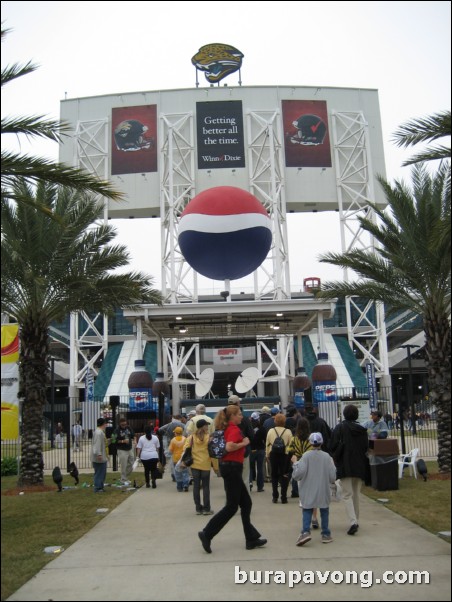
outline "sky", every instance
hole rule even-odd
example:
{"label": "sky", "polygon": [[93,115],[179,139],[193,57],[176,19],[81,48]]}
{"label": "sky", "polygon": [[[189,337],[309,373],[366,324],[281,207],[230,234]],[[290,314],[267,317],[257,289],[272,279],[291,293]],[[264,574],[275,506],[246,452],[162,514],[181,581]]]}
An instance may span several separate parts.
{"label": "sky", "polygon": [[[12,30],[2,42],[2,66],[31,61],[40,66],[37,71],[7,85],[2,91],[2,117],[37,114],[59,119],[61,99],[108,94],[195,87],[196,75],[190,59],[202,45],[216,42],[230,44],[243,52],[242,85],[345,87],[378,89],[382,123],[387,180],[410,179],[410,168],[402,168],[401,163],[414,152],[397,148],[391,140],[392,134],[404,122],[448,109],[451,105],[451,16],[450,2],[234,2],[64,2],[6,2],[2,3],[2,27]],[[338,213],[302,213],[289,216],[288,225],[290,269],[292,290],[298,290],[304,277],[317,276],[324,280],[340,278],[338,268],[317,262],[318,256],[328,251],[341,251]],[[117,241],[127,245],[133,269],[153,275],[158,286],[161,282],[160,231],[159,220],[114,220],[119,233]],[[57,143],[8,139],[3,135],[1,145],[55,159],[59,156]],[[225,82],[236,86],[236,73]],[[199,73],[200,86],[209,85]],[[329,234],[319,238],[319,230]]]}

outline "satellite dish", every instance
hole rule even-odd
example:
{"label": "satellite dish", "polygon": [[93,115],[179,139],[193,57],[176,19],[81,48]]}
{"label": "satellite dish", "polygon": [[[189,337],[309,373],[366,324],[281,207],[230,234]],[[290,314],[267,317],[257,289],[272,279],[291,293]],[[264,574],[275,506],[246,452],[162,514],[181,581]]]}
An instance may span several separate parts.
{"label": "satellite dish", "polygon": [[235,385],[235,389],[237,393],[242,394],[247,392],[253,388],[257,382],[259,378],[259,371],[256,367],[251,367],[244,370],[239,376],[236,381]]}
{"label": "satellite dish", "polygon": [[195,389],[195,393],[198,398],[204,397],[210,390],[214,380],[214,370],[211,368],[207,368],[202,371],[198,379],[196,379]]}

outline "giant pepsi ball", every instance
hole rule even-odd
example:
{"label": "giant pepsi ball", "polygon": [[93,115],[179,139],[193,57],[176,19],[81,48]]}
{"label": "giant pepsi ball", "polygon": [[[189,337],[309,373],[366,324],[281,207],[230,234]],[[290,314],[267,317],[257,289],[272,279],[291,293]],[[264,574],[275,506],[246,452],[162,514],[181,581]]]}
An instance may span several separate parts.
{"label": "giant pepsi ball", "polygon": [[216,280],[235,280],[249,275],[261,265],[270,250],[272,239],[271,221],[265,209],[258,199],[246,191],[235,187],[223,186],[205,190],[193,198],[187,205],[180,218],[178,239],[181,252],[185,259],[194,270],[204,276]]}

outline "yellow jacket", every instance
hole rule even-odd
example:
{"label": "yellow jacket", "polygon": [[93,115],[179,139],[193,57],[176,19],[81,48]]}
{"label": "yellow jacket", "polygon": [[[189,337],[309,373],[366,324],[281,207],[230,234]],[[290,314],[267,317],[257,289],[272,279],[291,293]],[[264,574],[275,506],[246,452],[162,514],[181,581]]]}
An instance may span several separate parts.
{"label": "yellow jacket", "polygon": [[193,464],[191,466],[192,469],[205,470],[210,470],[212,464],[215,471],[218,471],[218,460],[210,457],[208,450],[209,435],[205,433],[204,440],[200,440],[195,433],[186,439],[184,446],[184,450],[188,447],[192,447]]}

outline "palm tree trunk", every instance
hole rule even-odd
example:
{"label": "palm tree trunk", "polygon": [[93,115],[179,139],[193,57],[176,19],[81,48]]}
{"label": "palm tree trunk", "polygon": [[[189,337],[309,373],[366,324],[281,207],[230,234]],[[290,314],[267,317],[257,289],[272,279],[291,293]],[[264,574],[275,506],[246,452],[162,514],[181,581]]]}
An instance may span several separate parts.
{"label": "palm tree trunk", "polygon": [[49,351],[49,344],[47,324],[43,324],[41,320],[37,319],[22,324],[20,330],[21,349],[19,358],[20,362],[20,395],[23,399],[22,405],[21,446],[21,457],[19,478],[18,485],[37,485],[44,483],[42,447],[42,431],[44,406],[46,401],[46,391],[48,367],[47,362]]}
{"label": "palm tree trunk", "polygon": [[451,397],[450,393],[451,381],[451,334],[449,320],[442,312],[431,311],[427,313],[424,323],[426,338],[427,367],[429,382],[429,399],[436,406],[437,410],[438,456],[438,463],[440,472],[451,472]]}

